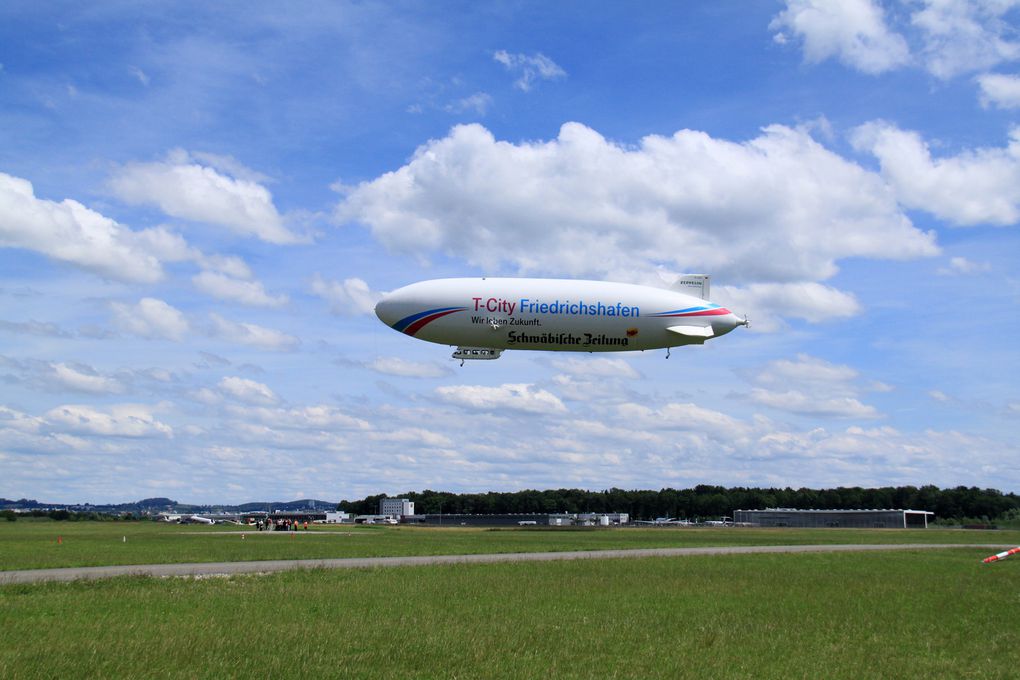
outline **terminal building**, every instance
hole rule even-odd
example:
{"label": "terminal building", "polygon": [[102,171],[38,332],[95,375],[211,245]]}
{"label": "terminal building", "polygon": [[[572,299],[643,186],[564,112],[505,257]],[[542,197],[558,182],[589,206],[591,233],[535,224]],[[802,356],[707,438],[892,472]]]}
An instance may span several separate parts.
{"label": "terminal building", "polygon": [[733,520],[734,524],[765,527],[837,528],[928,528],[929,517],[934,518],[934,513],[926,511],[894,509],[870,509],[836,510],[773,508],[762,510],[734,510]]}
{"label": "terminal building", "polygon": [[415,515],[414,503],[408,499],[400,498],[382,498],[379,502],[379,515],[388,516],[397,519],[407,516],[411,516]]}

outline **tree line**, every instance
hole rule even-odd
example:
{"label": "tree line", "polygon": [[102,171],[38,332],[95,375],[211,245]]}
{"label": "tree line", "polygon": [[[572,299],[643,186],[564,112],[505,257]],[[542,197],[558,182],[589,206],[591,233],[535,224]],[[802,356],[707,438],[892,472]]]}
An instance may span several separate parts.
{"label": "tree line", "polygon": [[65,509],[53,509],[49,510],[35,509],[18,512],[10,509],[0,510],[0,519],[13,522],[20,517],[46,518],[58,521],[131,521],[143,519],[144,517],[130,512],[115,514],[92,511],[76,511]]}
{"label": "tree line", "polygon": [[[1020,515],[1020,496],[995,490],[961,486],[944,489],[934,486],[909,486],[876,488],[842,487],[832,489],[752,488],[699,485],[689,489],[629,490],[615,488],[599,491],[577,489],[525,490],[515,492],[457,493],[428,490],[398,495],[414,502],[416,514],[471,514],[623,512],[635,519],[651,519],[665,517],[693,520],[731,516],[736,509],[750,510],[772,508],[819,509],[906,509],[932,511],[939,521],[990,520]],[[353,501],[343,500],[338,505],[338,509],[357,514],[373,514],[378,512],[379,500],[388,496],[380,494]]]}

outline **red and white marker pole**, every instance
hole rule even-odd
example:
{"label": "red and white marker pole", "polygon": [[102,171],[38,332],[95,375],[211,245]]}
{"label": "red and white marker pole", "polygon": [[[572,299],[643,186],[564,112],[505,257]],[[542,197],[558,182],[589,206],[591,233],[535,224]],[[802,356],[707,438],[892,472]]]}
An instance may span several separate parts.
{"label": "red and white marker pole", "polygon": [[1016,547],[1009,550],[1004,551],[992,556],[988,557],[983,560],[983,563],[989,563],[1005,559],[1006,558],[1011,555],[1020,554],[1020,547]]}

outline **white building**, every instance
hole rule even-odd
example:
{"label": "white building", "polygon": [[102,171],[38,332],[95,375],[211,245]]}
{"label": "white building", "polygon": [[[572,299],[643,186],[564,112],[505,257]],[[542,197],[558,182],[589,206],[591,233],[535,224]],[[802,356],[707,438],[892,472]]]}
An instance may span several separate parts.
{"label": "white building", "polygon": [[379,515],[387,515],[396,518],[404,516],[412,516],[415,514],[414,509],[414,503],[407,499],[393,498],[385,498],[380,499],[379,510]]}
{"label": "white building", "polygon": [[582,526],[605,526],[624,525],[629,523],[629,513],[581,513],[576,516],[576,523]]}
{"label": "white building", "polygon": [[349,513],[342,511],[326,511],[324,522],[328,524],[331,523],[345,523],[351,521]]}

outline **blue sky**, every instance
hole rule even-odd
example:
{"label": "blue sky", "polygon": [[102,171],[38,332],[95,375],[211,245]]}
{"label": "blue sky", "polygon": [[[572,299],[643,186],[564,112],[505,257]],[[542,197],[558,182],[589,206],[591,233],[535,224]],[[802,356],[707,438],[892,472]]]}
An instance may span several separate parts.
{"label": "blue sky", "polygon": [[[625,3],[306,3],[285,9],[277,4],[5,3],[0,17],[0,496],[103,503],[164,494],[185,502],[355,497],[428,488],[467,492],[568,486],[642,488],[699,484],[800,486],[961,484],[1020,491],[1020,394],[1015,380],[1020,292],[1020,2],[791,0],[785,2]],[[370,311],[383,292],[420,280],[447,276],[520,275],[609,280],[667,286],[682,272],[710,273],[714,300],[750,317],[753,325],[707,345],[665,353],[586,354],[517,352],[461,368],[443,346],[417,342],[383,326]]]}

